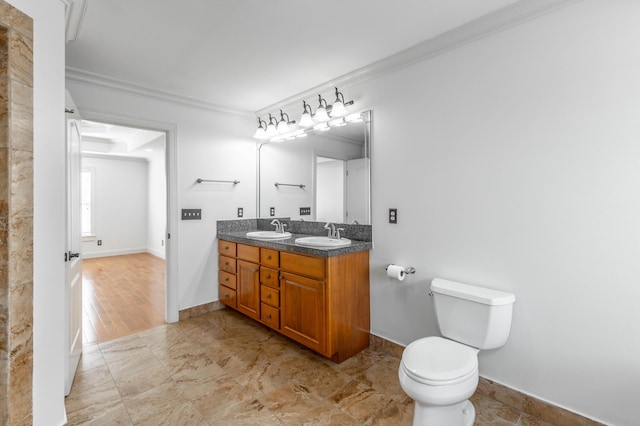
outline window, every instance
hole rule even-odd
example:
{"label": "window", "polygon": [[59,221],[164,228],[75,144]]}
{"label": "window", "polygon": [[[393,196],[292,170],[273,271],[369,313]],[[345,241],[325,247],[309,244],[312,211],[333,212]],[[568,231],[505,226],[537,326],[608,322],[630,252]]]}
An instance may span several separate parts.
{"label": "window", "polygon": [[83,169],[81,175],[81,231],[83,237],[89,237],[94,235],[94,207],[94,181],[95,169]]}

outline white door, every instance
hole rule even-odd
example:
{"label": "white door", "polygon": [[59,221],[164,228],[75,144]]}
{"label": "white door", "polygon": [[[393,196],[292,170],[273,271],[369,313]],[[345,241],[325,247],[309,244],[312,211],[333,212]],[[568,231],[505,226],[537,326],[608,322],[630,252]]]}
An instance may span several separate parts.
{"label": "white door", "polygon": [[69,395],[82,350],[82,260],[80,252],[81,244],[81,141],[79,116],[68,93],[67,92],[66,115],[66,132],[67,148],[66,169],[67,187],[66,200],[66,216],[67,224],[65,261],[66,265],[65,302],[68,305],[64,308],[67,315],[65,338],[66,357],[65,361],[65,395]]}
{"label": "white door", "polygon": [[360,158],[362,159],[347,160],[346,199],[347,223],[351,223],[356,220],[359,224],[370,224],[369,193],[369,158]]}

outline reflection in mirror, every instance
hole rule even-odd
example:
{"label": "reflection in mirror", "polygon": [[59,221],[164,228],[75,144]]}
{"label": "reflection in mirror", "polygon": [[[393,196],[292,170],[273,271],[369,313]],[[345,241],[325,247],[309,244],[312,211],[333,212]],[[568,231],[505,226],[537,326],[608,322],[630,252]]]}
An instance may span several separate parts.
{"label": "reflection in mirror", "polygon": [[361,113],[362,121],[333,128],[329,131],[308,133],[307,137],[272,143],[258,143],[258,210],[260,218],[277,217],[289,217],[294,220],[303,220],[324,222],[370,224],[370,135],[371,111]]}

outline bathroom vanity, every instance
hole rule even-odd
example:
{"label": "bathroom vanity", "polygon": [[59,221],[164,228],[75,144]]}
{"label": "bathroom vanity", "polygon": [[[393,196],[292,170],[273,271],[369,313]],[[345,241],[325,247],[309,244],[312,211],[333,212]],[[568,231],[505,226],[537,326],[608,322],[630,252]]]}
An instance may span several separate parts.
{"label": "bathroom vanity", "polygon": [[340,363],[369,346],[370,312],[369,277],[369,243],[354,242],[351,246],[338,249],[320,250],[296,246],[293,239],[278,241],[260,241],[243,238],[244,233],[231,233],[224,235],[218,235],[219,269],[218,281],[220,302],[300,343],[322,355]]}

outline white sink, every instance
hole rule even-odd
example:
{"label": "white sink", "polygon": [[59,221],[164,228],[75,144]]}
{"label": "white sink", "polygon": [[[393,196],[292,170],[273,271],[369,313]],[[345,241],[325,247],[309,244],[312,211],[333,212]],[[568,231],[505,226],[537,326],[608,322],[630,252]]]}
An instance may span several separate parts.
{"label": "white sink", "polygon": [[303,237],[295,239],[295,244],[297,245],[315,248],[336,248],[348,246],[351,244],[351,240],[344,238],[337,239],[324,236],[310,236],[308,237]]}
{"label": "white sink", "polygon": [[271,240],[286,239],[291,237],[291,233],[287,232],[281,233],[283,232],[269,231],[255,231],[246,233],[246,237],[250,238],[267,240]]}

